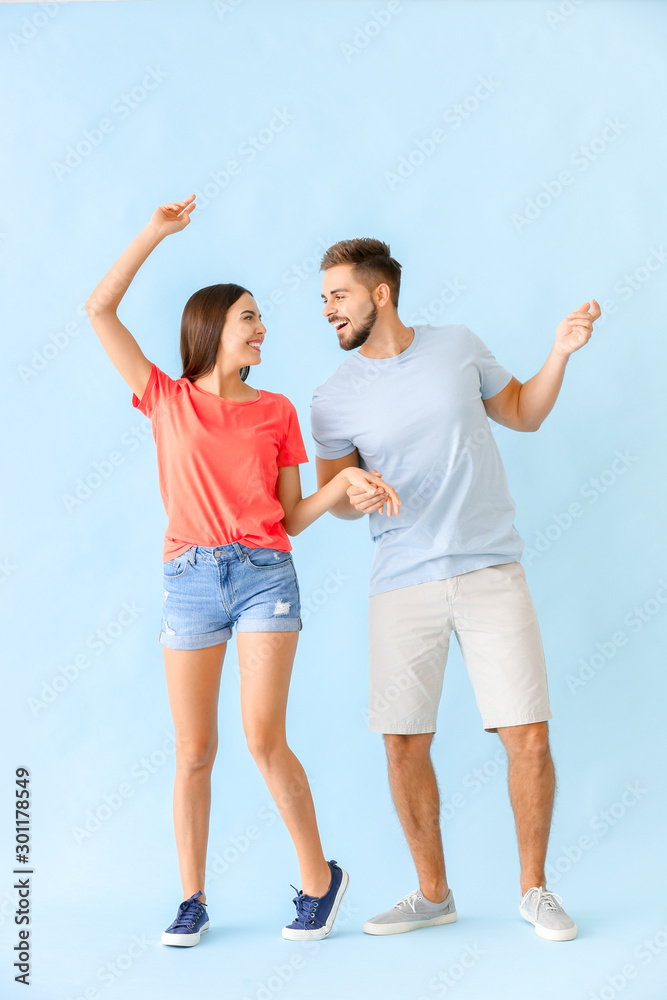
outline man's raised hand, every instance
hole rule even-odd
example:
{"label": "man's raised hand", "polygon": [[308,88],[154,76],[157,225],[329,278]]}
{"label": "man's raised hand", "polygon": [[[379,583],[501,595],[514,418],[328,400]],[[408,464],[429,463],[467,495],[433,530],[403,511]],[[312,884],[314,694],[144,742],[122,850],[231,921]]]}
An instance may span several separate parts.
{"label": "man's raised hand", "polygon": [[[588,342],[592,335],[594,321],[601,316],[601,308],[595,299],[591,299],[590,302],[586,302],[576,310],[568,315],[557,327],[556,334],[555,348],[561,355],[568,356],[578,350]],[[588,311],[592,306],[592,312]]]}

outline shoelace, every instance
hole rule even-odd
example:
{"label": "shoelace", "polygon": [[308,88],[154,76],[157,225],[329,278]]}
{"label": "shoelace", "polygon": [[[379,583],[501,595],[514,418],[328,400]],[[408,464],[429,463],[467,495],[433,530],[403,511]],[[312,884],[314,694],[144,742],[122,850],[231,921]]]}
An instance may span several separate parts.
{"label": "shoelace", "polygon": [[319,903],[319,899],[315,898],[305,898],[304,893],[298,890],[292,884],[292,886],[298,894],[292,899],[296,906],[297,914],[297,918],[304,923],[314,923],[316,909]]}
{"label": "shoelace", "polygon": [[548,891],[539,886],[530,891],[536,893],[535,906],[535,915],[537,916],[540,906],[543,905],[548,909],[559,910],[563,901],[562,897],[552,891]]}
{"label": "shoelace", "polygon": [[205,904],[201,903],[197,900],[188,899],[179,904],[177,915],[172,925],[172,929],[182,928],[189,929],[193,927],[197,920],[204,910]]}
{"label": "shoelace", "polygon": [[413,912],[416,912],[416,908],[415,903],[423,898],[420,890],[416,890],[411,892],[401,899],[395,904],[395,908],[404,909],[407,905],[411,908]]}

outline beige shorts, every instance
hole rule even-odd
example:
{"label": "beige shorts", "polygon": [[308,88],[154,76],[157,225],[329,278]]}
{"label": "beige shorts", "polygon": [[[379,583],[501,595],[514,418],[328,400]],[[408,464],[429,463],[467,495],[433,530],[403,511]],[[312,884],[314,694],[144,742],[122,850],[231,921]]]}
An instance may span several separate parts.
{"label": "beige shorts", "polygon": [[520,562],[512,562],[479,569],[453,577],[396,589],[369,598],[369,647],[370,663],[368,728],[376,732],[402,734],[435,732],[451,632],[456,634],[486,732],[494,732],[500,727],[545,721],[551,718],[545,660],[536,613]]}

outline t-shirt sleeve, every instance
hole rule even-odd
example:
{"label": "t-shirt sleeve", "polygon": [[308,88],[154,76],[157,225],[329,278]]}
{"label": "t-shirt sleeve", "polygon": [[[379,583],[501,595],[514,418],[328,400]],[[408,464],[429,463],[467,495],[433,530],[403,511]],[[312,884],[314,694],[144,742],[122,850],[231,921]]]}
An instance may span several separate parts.
{"label": "t-shirt sleeve", "polygon": [[279,450],[277,462],[279,468],[292,465],[307,463],[308,459],[300,428],[296,410],[292,403],[284,396],[285,404],[285,435]]}
{"label": "t-shirt sleeve", "polygon": [[173,394],[176,390],[176,382],[152,362],[148,381],[140,400],[134,392],[132,396],[132,405],[149,418],[153,417],[159,404],[168,396]]}
{"label": "t-shirt sleeve", "polygon": [[310,411],[311,421],[311,431],[315,444],[316,456],[325,459],[336,459],[350,454],[356,446],[342,433],[335,406],[322,394],[315,390],[312,398]]}
{"label": "t-shirt sleeve", "polygon": [[468,329],[473,342],[474,362],[479,371],[480,377],[481,398],[485,400],[495,395],[508,385],[513,375],[498,362],[487,346],[478,336]]}

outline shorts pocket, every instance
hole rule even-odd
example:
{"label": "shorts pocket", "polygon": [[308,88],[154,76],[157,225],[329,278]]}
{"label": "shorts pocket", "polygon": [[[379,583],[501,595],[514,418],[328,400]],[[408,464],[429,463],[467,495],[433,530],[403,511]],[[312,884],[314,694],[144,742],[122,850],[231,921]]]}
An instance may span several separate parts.
{"label": "shorts pocket", "polygon": [[179,578],[185,575],[192,564],[190,557],[192,548],[182,553],[170,560],[163,563],[163,575],[165,579],[172,579]]}
{"label": "shorts pocket", "polygon": [[252,568],[258,570],[268,570],[277,566],[283,566],[292,562],[291,552],[279,550],[271,548],[255,548],[246,550],[246,562]]}

